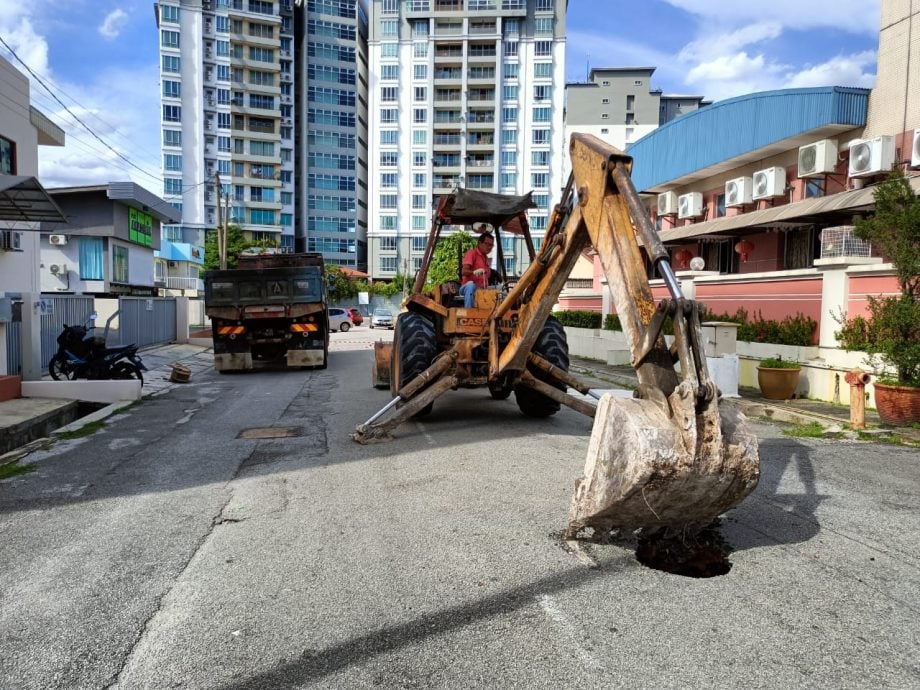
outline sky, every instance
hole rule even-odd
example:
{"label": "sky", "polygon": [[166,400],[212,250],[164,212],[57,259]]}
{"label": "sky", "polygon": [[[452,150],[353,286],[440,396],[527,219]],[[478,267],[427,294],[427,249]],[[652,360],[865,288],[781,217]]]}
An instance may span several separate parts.
{"label": "sky", "polygon": [[[874,83],[881,0],[570,0],[566,20],[566,81],[585,81],[591,67],[655,67],[651,85],[669,94],[693,94],[715,101],[754,92],[783,88],[833,85],[871,87]],[[46,187],[93,184],[130,179],[159,195],[160,191],[158,36],[152,0],[0,0],[0,49],[0,53],[24,73],[25,67],[10,53],[10,48],[32,71],[31,103],[66,131],[66,147],[39,147],[39,178]]]}

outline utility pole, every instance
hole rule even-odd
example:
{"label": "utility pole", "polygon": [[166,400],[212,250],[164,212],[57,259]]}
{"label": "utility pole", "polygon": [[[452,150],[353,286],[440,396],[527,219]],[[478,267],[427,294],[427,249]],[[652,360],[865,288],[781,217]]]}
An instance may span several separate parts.
{"label": "utility pole", "polygon": [[222,215],[222,189],[220,181],[219,173],[215,172],[215,184],[217,195],[217,208],[218,218],[217,231],[218,235],[217,240],[220,270],[227,270],[227,215],[226,210]]}

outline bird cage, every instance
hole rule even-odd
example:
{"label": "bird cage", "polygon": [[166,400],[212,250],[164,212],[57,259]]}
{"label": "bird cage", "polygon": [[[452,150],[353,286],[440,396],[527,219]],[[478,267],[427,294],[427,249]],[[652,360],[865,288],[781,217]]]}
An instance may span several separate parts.
{"label": "bird cage", "polygon": [[822,229],[820,236],[821,250],[820,258],[871,257],[871,243],[855,236],[854,231],[854,226],[839,226]]}

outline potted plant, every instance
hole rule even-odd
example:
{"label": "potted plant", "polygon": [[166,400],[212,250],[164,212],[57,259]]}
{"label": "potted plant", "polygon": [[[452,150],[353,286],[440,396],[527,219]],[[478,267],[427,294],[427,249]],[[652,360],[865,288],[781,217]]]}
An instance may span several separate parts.
{"label": "potted plant", "polygon": [[758,374],[758,382],[763,396],[768,399],[785,400],[792,398],[797,388],[800,374],[800,366],[797,362],[789,360],[783,360],[781,356],[761,360],[757,368]]}
{"label": "potted plant", "polygon": [[869,362],[880,376],[875,385],[876,408],[883,422],[895,425],[905,425],[920,421],[920,201],[901,171],[896,170],[875,189],[875,215],[868,219],[857,219],[854,233],[862,239],[869,240],[893,264],[901,292],[899,296],[868,297],[868,317],[844,318],[842,330],[836,334],[841,346],[848,350],[862,350],[870,355]]}

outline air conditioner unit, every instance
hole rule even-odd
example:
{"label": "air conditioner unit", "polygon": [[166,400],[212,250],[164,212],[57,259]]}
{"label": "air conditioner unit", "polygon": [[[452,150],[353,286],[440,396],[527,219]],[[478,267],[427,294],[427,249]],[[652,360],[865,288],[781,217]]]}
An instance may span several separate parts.
{"label": "air conditioner unit", "polygon": [[702,215],[703,203],[702,194],[698,192],[693,192],[678,196],[678,217],[682,219],[697,217]]}
{"label": "air conditioner unit", "polygon": [[849,148],[849,177],[860,177],[873,175],[890,170],[894,164],[895,154],[894,136],[881,136],[870,139],[850,141]]}
{"label": "air conditioner unit", "polygon": [[49,243],[52,245],[58,245],[56,246],[66,245],[67,241],[66,235],[54,234],[49,236]]}
{"label": "air conditioner unit", "polygon": [[18,232],[10,230],[2,230],[0,233],[0,251],[21,251],[21,234]]}
{"label": "air conditioner unit", "polygon": [[837,161],[837,145],[835,140],[825,139],[800,147],[798,153],[798,177],[802,178],[821,175],[834,171]]}
{"label": "air conditioner unit", "polygon": [[673,215],[677,213],[678,208],[677,193],[669,191],[657,195],[657,216]]}
{"label": "air conditioner unit", "polygon": [[914,130],[911,158],[911,167],[920,167],[920,129]]}
{"label": "air conditioner unit", "polygon": [[173,268],[177,267],[178,266],[178,262],[176,261],[167,261],[167,263],[168,267]]}
{"label": "air conditioner unit", "polygon": [[752,199],[756,200],[781,196],[785,194],[786,179],[785,168],[776,166],[764,170],[756,171],[753,176],[753,182]]}
{"label": "air conditioner unit", "polygon": [[727,181],[725,185],[725,205],[728,207],[741,206],[752,202],[753,180],[751,177],[741,177]]}
{"label": "air conditioner unit", "polygon": [[67,273],[67,269],[66,265],[62,264],[51,264],[49,267],[50,272],[55,275],[61,277],[65,276]]}

